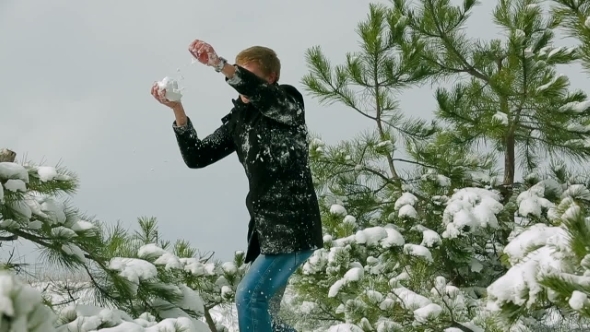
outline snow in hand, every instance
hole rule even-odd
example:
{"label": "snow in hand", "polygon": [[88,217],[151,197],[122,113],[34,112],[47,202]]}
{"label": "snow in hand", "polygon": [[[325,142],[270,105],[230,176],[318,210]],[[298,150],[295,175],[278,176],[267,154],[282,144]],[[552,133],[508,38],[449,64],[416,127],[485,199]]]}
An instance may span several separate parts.
{"label": "snow in hand", "polygon": [[181,89],[179,89],[178,82],[175,80],[169,77],[165,77],[160,81],[158,83],[158,87],[160,91],[164,91],[165,89],[165,96],[168,100],[173,102],[180,101],[182,97]]}

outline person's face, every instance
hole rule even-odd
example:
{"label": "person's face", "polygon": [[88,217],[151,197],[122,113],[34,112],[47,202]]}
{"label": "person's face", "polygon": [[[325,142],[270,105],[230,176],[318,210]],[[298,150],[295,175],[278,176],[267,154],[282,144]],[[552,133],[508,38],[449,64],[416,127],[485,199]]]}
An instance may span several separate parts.
{"label": "person's face", "polygon": [[[249,71],[268,82],[269,84],[273,84],[276,80],[276,76],[275,74],[265,75],[261,69],[259,64],[255,62],[251,62],[243,64],[239,64],[240,66]],[[241,95],[240,96],[241,100],[245,103],[248,103],[249,101],[245,96]]]}

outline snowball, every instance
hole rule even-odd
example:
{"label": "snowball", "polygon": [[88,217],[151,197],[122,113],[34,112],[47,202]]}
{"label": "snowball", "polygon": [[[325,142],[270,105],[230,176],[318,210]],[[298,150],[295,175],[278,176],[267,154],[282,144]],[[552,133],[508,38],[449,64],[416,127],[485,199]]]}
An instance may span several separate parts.
{"label": "snowball", "polygon": [[181,100],[182,96],[181,90],[179,89],[177,81],[168,77],[166,77],[157,83],[158,85],[159,90],[161,91],[165,90],[165,96],[169,101],[176,102]]}

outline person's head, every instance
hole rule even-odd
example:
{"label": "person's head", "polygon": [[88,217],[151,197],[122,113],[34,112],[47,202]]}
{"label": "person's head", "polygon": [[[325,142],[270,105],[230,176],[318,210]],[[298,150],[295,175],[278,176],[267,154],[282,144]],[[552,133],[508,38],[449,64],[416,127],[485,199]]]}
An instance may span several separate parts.
{"label": "person's head", "polygon": [[[276,52],[269,48],[261,46],[253,46],[242,51],[236,56],[235,63],[265,80],[271,84],[277,83],[280,77],[281,64]],[[244,102],[248,102],[248,100],[242,96],[241,97]]]}

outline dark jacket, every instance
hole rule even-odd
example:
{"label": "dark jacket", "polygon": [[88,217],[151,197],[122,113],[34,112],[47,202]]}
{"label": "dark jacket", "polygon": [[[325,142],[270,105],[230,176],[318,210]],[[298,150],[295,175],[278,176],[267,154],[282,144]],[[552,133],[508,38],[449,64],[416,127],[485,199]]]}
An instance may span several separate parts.
{"label": "dark jacket", "polygon": [[222,125],[212,134],[200,140],[189,118],[188,125],[181,127],[173,126],[183,159],[189,168],[203,168],[235,152],[244,168],[249,181],[249,192],[246,199],[247,207],[251,217],[248,233],[248,251],[246,255],[246,262],[251,262],[260,254],[280,254],[323,247],[322,228],[318,200],[314,190],[308,158],[307,128],[305,122],[303,97],[295,87],[288,85],[269,84],[243,68],[237,66],[236,75],[230,80],[226,80],[238,93],[248,97],[250,103],[243,103],[240,98],[233,100],[234,107],[229,114],[222,118]]}

